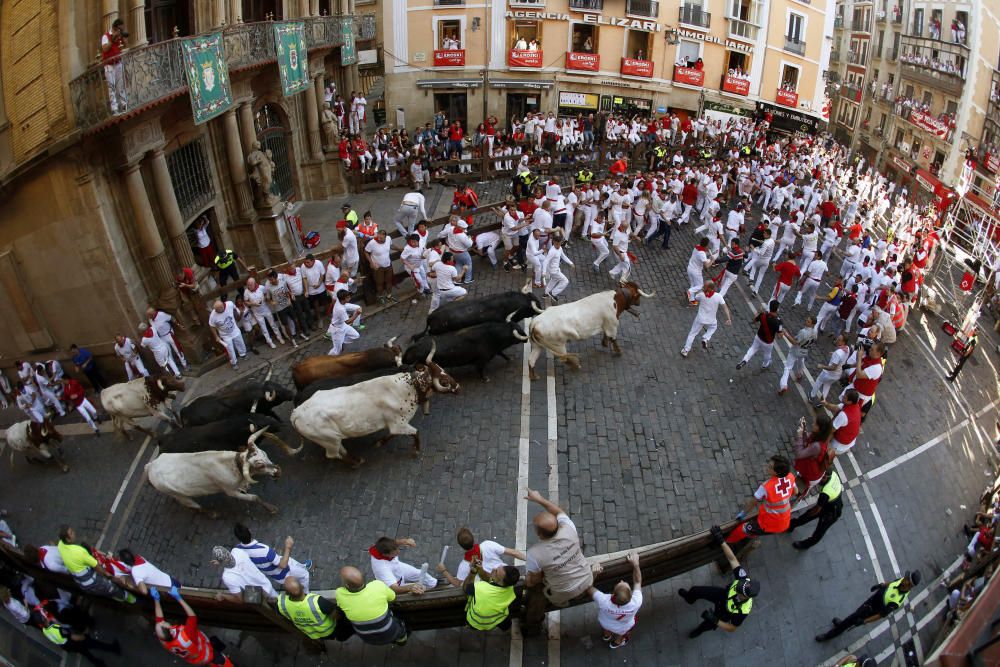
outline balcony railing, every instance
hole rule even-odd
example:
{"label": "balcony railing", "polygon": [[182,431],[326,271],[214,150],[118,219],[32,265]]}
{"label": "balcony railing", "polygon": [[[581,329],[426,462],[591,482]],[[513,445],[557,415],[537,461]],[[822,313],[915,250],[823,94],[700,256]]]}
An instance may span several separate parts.
{"label": "balcony railing", "polygon": [[897,11],[897,12],[891,14],[891,23],[897,25],[902,24],[902,13]]}
{"label": "balcony railing", "polygon": [[856,53],[852,52],[848,54],[848,61],[850,64],[862,66],[868,65],[867,64],[866,54]]}
{"label": "balcony railing", "polygon": [[855,87],[849,84],[842,84],[840,91],[840,96],[845,99],[860,104],[862,99],[862,92],[861,88]]}
{"label": "balcony railing", "polygon": [[831,62],[841,62],[841,52],[838,50],[833,50],[835,51],[831,51],[831,57],[830,55]]}
{"label": "balcony railing", "polygon": [[[69,84],[77,128],[86,131],[122,115],[187,91],[187,82],[183,63],[181,39],[172,39],[125,51],[119,59],[124,92],[116,110],[112,112],[103,62],[93,65]],[[222,30],[228,68],[232,71],[258,67],[274,61],[273,23],[268,21],[233,25]],[[375,35],[375,15],[317,17],[306,19],[305,37],[308,49],[339,47],[344,43],[343,24],[350,22],[358,39],[372,39]]]}
{"label": "balcony railing", "polygon": [[654,18],[658,17],[659,11],[659,4],[658,0],[626,0],[626,15],[633,16],[638,16],[646,18]]}
{"label": "balcony railing", "polygon": [[805,42],[797,37],[786,35],[785,38],[785,42],[784,46],[785,50],[801,56],[805,54],[806,46]]}
{"label": "balcony railing", "polygon": [[909,63],[904,60],[900,62],[900,75],[906,79],[918,82],[926,86],[956,97],[961,97],[964,84],[964,80],[961,75],[942,72],[929,68]]}
{"label": "balcony railing", "polygon": [[705,11],[702,7],[689,5],[682,5],[679,9],[679,22],[685,24],[707,28],[710,26],[711,18],[711,14]]}
{"label": "balcony railing", "polygon": [[836,16],[834,22],[834,28],[838,30],[842,30],[845,26],[844,17],[842,16]]}
{"label": "balcony railing", "polygon": [[752,23],[730,16],[728,18],[728,35],[730,38],[739,39],[747,41],[756,41],[759,27]]}
{"label": "balcony railing", "polygon": [[603,0],[569,0],[569,8],[572,9],[582,11],[603,11]]}

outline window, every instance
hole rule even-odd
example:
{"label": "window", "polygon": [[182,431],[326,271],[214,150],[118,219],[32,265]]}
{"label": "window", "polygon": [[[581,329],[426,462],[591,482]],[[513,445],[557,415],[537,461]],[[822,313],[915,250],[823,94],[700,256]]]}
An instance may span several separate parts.
{"label": "window", "polygon": [[579,53],[597,53],[598,49],[598,31],[597,26],[587,24],[573,23],[571,33],[571,51]]}
{"label": "window", "polygon": [[792,92],[797,92],[797,88],[800,71],[798,67],[790,64],[783,64],[780,88],[784,90]]}
{"label": "window", "polygon": [[182,217],[187,220],[206,207],[215,197],[214,182],[211,175],[211,169],[207,155],[204,135],[173,151],[166,157],[172,185]]}
{"label": "window", "polygon": [[929,91],[925,91],[923,95],[923,103],[929,107],[933,105],[933,94]]}
{"label": "window", "polygon": [[887,121],[887,114],[881,113],[879,122],[878,127],[878,132],[881,136],[884,132]]}
{"label": "window", "polygon": [[184,1],[172,0],[146,0],[144,10],[147,39],[151,44],[173,38],[173,29],[177,28],[179,36],[191,35],[188,3]]}
{"label": "window", "polygon": [[517,19],[511,22],[511,48],[515,50],[542,50],[541,42],[542,21]]}
{"label": "window", "polygon": [[885,30],[880,30],[878,34],[877,49],[876,47],[875,54],[881,55],[883,51],[884,44]]}
{"label": "window", "polygon": [[651,51],[651,41],[652,33],[636,30],[627,30],[626,57],[642,60],[649,60]]}
{"label": "window", "polygon": [[872,109],[869,105],[866,109],[864,117],[864,121],[865,123],[869,123],[871,118],[872,113]]}
{"label": "window", "polygon": [[464,49],[464,18],[441,18],[434,21],[434,36],[435,48],[438,50],[460,50]]}
{"label": "window", "polygon": [[[950,36],[953,41],[963,44],[967,44],[967,31],[969,24],[969,17],[967,11],[956,11],[954,27],[956,33]],[[948,29],[952,29],[950,25]]]}
{"label": "window", "polygon": [[790,40],[798,42],[804,41],[805,16],[790,11],[788,18],[786,35]]}
{"label": "window", "polygon": [[924,8],[914,8],[913,13],[912,35],[914,36],[921,37],[922,35],[924,20]]}
{"label": "window", "polygon": [[957,116],[957,109],[958,107],[956,102],[952,100],[947,100],[945,107],[945,112],[953,116]]}
{"label": "window", "polygon": [[904,134],[901,129],[897,129],[896,137],[895,140],[894,145],[897,149],[901,148],[904,141]]}
{"label": "window", "polygon": [[727,74],[741,78],[748,78],[750,71],[750,58],[749,54],[737,51],[728,51],[727,60]]}
{"label": "window", "polygon": [[701,43],[696,41],[686,40],[680,40],[677,49],[677,64],[682,66],[693,67],[701,56]]}

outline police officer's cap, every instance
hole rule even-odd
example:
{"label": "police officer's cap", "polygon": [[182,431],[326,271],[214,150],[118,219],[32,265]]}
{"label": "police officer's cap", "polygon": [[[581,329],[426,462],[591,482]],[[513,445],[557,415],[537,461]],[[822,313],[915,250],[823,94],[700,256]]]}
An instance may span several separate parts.
{"label": "police officer's cap", "polygon": [[737,592],[748,598],[752,598],[758,595],[760,591],[760,583],[754,579],[745,578],[739,581],[737,588]]}
{"label": "police officer's cap", "polygon": [[918,569],[911,571],[906,571],[904,575],[906,579],[907,579],[911,582],[913,586],[918,586],[921,580],[921,574]]}

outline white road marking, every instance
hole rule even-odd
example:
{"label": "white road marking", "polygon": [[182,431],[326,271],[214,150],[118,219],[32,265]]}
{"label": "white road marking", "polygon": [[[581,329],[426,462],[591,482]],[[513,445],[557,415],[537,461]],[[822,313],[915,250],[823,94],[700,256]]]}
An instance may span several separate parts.
{"label": "white road marking", "polygon": [[121,500],[134,474],[139,462],[142,458],[153,437],[147,436],[134,458],[121,484],[116,496],[110,509],[108,517],[104,524],[102,531],[95,545],[99,551],[102,547],[103,543],[110,525],[111,519],[114,515]]}
{"label": "white road marking", "polygon": [[[527,548],[527,526],[528,506],[526,497],[528,488],[529,478],[530,430],[531,403],[530,399],[531,385],[529,373],[529,363],[530,345],[526,341],[522,347],[522,372],[520,418],[520,429],[518,441],[518,458],[517,499],[515,529],[515,549],[524,552]],[[523,660],[523,636],[521,632],[519,620],[515,619],[512,625],[509,658],[509,667],[521,667]]]}
{"label": "white road marking", "polygon": [[[555,390],[555,360],[551,351],[546,351],[547,373],[546,381],[547,391],[547,433],[548,443],[547,450],[548,472],[548,497],[551,502],[559,505],[558,430],[557,404]],[[561,614],[559,610],[547,613],[548,667],[560,667],[561,656],[560,639],[560,628]]]}

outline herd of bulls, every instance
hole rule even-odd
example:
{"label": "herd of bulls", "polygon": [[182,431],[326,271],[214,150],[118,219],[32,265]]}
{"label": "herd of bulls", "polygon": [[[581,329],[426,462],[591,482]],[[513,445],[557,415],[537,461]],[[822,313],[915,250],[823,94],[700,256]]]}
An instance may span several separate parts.
{"label": "herd of bulls", "polygon": [[[383,346],[337,356],[312,356],[291,368],[297,393],[274,382],[252,382],[222,393],[196,398],[176,413],[167,406],[184,383],[169,377],[142,378],[112,386],[101,393],[101,402],[120,434],[130,425],[154,436],[134,423],[134,419],[154,415],[177,428],[156,438],[160,454],[145,467],[150,485],[189,508],[202,509],[192,498],[221,493],[243,500],[260,503],[272,513],[277,509],[248,491],[257,476],[280,477],[280,469],[257,444],[262,436],[274,442],[288,455],[300,452],[306,439],[324,448],[327,458],[343,460],[357,468],[365,459],[350,455],[342,441],[384,432],[380,445],[396,434],[411,436],[415,454],[420,448],[419,431],[410,423],[420,405],[427,415],[432,393],[459,393],[459,383],[444,370],[473,365],[485,382],[488,362],[515,344],[531,341],[529,365],[534,380],[534,366],[543,348],[565,363],[579,368],[578,355],[567,353],[566,342],[602,334],[602,343],[618,354],[617,332],[620,318],[626,311],[636,316],[640,296],[652,297],[631,281],[580,300],[543,309],[540,300],[527,289],[449,303],[428,315],[426,329],[413,337],[405,351],[392,338]],[[33,425],[23,422],[6,431],[11,449],[24,452],[30,459],[55,459],[66,470],[57,446],[61,438],[52,423]],[[289,401],[295,402],[289,420],[301,439],[295,450],[275,434],[282,426],[273,409]]]}

